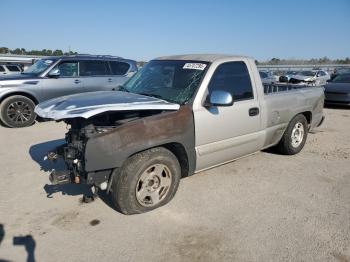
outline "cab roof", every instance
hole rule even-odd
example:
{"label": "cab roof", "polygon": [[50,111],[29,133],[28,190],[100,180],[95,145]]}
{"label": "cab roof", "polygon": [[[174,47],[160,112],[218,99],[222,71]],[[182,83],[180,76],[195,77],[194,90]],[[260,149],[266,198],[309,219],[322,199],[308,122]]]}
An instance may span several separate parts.
{"label": "cab roof", "polygon": [[216,54],[184,54],[186,55],[181,55],[165,56],[156,58],[155,60],[181,60],[198,61],[209,62],[213,62],[220,59],[235,59],[252,58],[250,57],[238,55]]}

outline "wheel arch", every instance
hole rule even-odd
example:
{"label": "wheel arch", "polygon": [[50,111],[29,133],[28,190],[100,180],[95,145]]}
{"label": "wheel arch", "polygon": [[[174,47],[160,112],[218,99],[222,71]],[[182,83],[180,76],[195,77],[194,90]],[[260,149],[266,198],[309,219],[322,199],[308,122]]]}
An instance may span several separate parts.
{"label": "wheel arch", "polygon": [[179,162],[181,169],[181,177],[183,178],[189,176],[190,172],[190,170],[189,159],[188,154],[185,148],[181,143],[175,142],[171,142],[169,143],[161,144],[141,150],[132,154],[125,159],[127,159],[139,153],[149,150],[153,148],[161,147],[165,148],[174,154],[175,156]]}
{"label": "wheel arch", "polygon": [[0,98],[0,103],[1,103],[6,99],[10,97],[18,95],[26,97],[29,99],[31,99],[34,103],[36,106],[39,102],[34,95],[31,94],[26,92],[18,91],[13,92],[7,93]]}
{"label": "wheel arch", "polygon": [[167,144],[161,145],[170,151],[175,155],[179,162],[181,169],[181,178],[189,176],[189,160],[187,152],[185,148],[182,144],[178,143],[169,143]]}
{"label": "wheel arch", "polygon": [[310,125],[312,121],[312,112],[310,111],[306,111],[299,113],[303,115],[304,115],[306,119],[308,124]]}

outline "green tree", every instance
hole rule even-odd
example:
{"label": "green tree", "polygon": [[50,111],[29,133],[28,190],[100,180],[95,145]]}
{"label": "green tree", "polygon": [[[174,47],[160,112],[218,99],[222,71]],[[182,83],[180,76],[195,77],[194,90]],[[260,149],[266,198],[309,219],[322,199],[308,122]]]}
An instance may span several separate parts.
{"label": "green tree", "polygon": [[57,50],[57,49],[53,51],[52,55],[55,56],[62,56],[63,54],[62,50]]}
{"label": "green tree", "polygon": [[5,54],[9,53],[9,49],[6,47],[0,47],[0,52],[1,54]]}
{"label": "green tree", "polygon": [[21,49],[20,48],[16,48],[16,49],[11,51],[12,54],[17,54],[17,55],[21,54]]}

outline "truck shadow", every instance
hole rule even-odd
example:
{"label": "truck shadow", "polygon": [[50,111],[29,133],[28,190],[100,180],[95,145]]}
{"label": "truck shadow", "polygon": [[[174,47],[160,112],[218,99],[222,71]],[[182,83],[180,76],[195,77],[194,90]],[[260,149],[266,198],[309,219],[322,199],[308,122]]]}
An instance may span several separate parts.
{"label": "truck shadow", "polygon": [[[65,143],[65,139],[58,139],[33,145],[29,148],[29,153],[33,161],[35,161],[39,166],[41,171],[47,172],[51,172],[53,169],[58,170],[64,170],[65,168],[64,160],[60,159],[54,162],[43,158],[51,151],[57,147]],[[45,184],[43,188],[46,193],[48,198],[53,198],[53,194],[61,192],[63,196],[64,195],[73,195],[71,196],[86,194],[91,194],[88,186],[83,185],[75,184],[55,185]]]}
{"label": "truck shadow", "polygon": [[[24,246],[27,253],[27,257],[26,261],[29,262],[35,262],[35,252],[36,242],[32,236],[33,235],[27,235],[25,236],[17,236],[13,237],[13,245],[18,246]],[[5,232],[3,224],[0,224],[0,246],[5,236]],[[10,260],[2,259],[0,257],[0,262],[10,262]]]}
{"label": "truck shadow", "polygon": [[57,193],[61,193],[63,195],[77,196],[78,195],[91,195],[91,190],[89,186],[81,184],[69,184],[59,185],[55,185],[45,184],[43,188],[47,194],[47,198],[53,198],[53,194]]}
{"label": "truck shadow", "polygon": [[99,191],[98,194],[98,196],[107,206],[115,211],[116,211],[121,214],[122,214],[115,206],[112,201],[111,195],[106,193],[106,191]]}
{"label": "truck shadow", "polygon": [[59,139],[55,140],[49,141],[43,143],[32,145],[29,150],[29,153],[33,161],[34,160],[39,166],[41,171],[52,171],[53,169],[60,170],[64,169],[64,162],[60,159],[54,162],[53,161],[45,160],[44,158],[47,154],[49,152],[55,149],[56,147],[65,143],[65,139]]}

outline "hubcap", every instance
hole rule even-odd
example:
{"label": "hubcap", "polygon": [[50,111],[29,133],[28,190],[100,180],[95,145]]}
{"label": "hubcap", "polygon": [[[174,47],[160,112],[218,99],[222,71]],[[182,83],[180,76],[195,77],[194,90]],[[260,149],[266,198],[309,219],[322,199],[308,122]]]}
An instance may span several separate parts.
{"label": "hubcap", "polygon": [[139,179],[137,183],[136,192],[136,197],[138,202],[143,206],[151,207],[156,205],[164,199],[168,195],[169,191],[172,181],[172,176],[170,171],[168,167],[162,164],[156,164],[147,168],[142,174]]}
{"label": "hubcap", "polygon": [[28,122],[31,117],[32,113],[30,106],[26,103],[22,101],[17,101],[10,104],[7,109],[7,114],[8,118],[13,122],[20,123]]}
{"label": "hubcap", "polygon": [[304,135],[304,127],[302,123],[298,122],[297,122],[292,131],[291,137],[292,145],[295,149],[296,148],[302,143]]}

